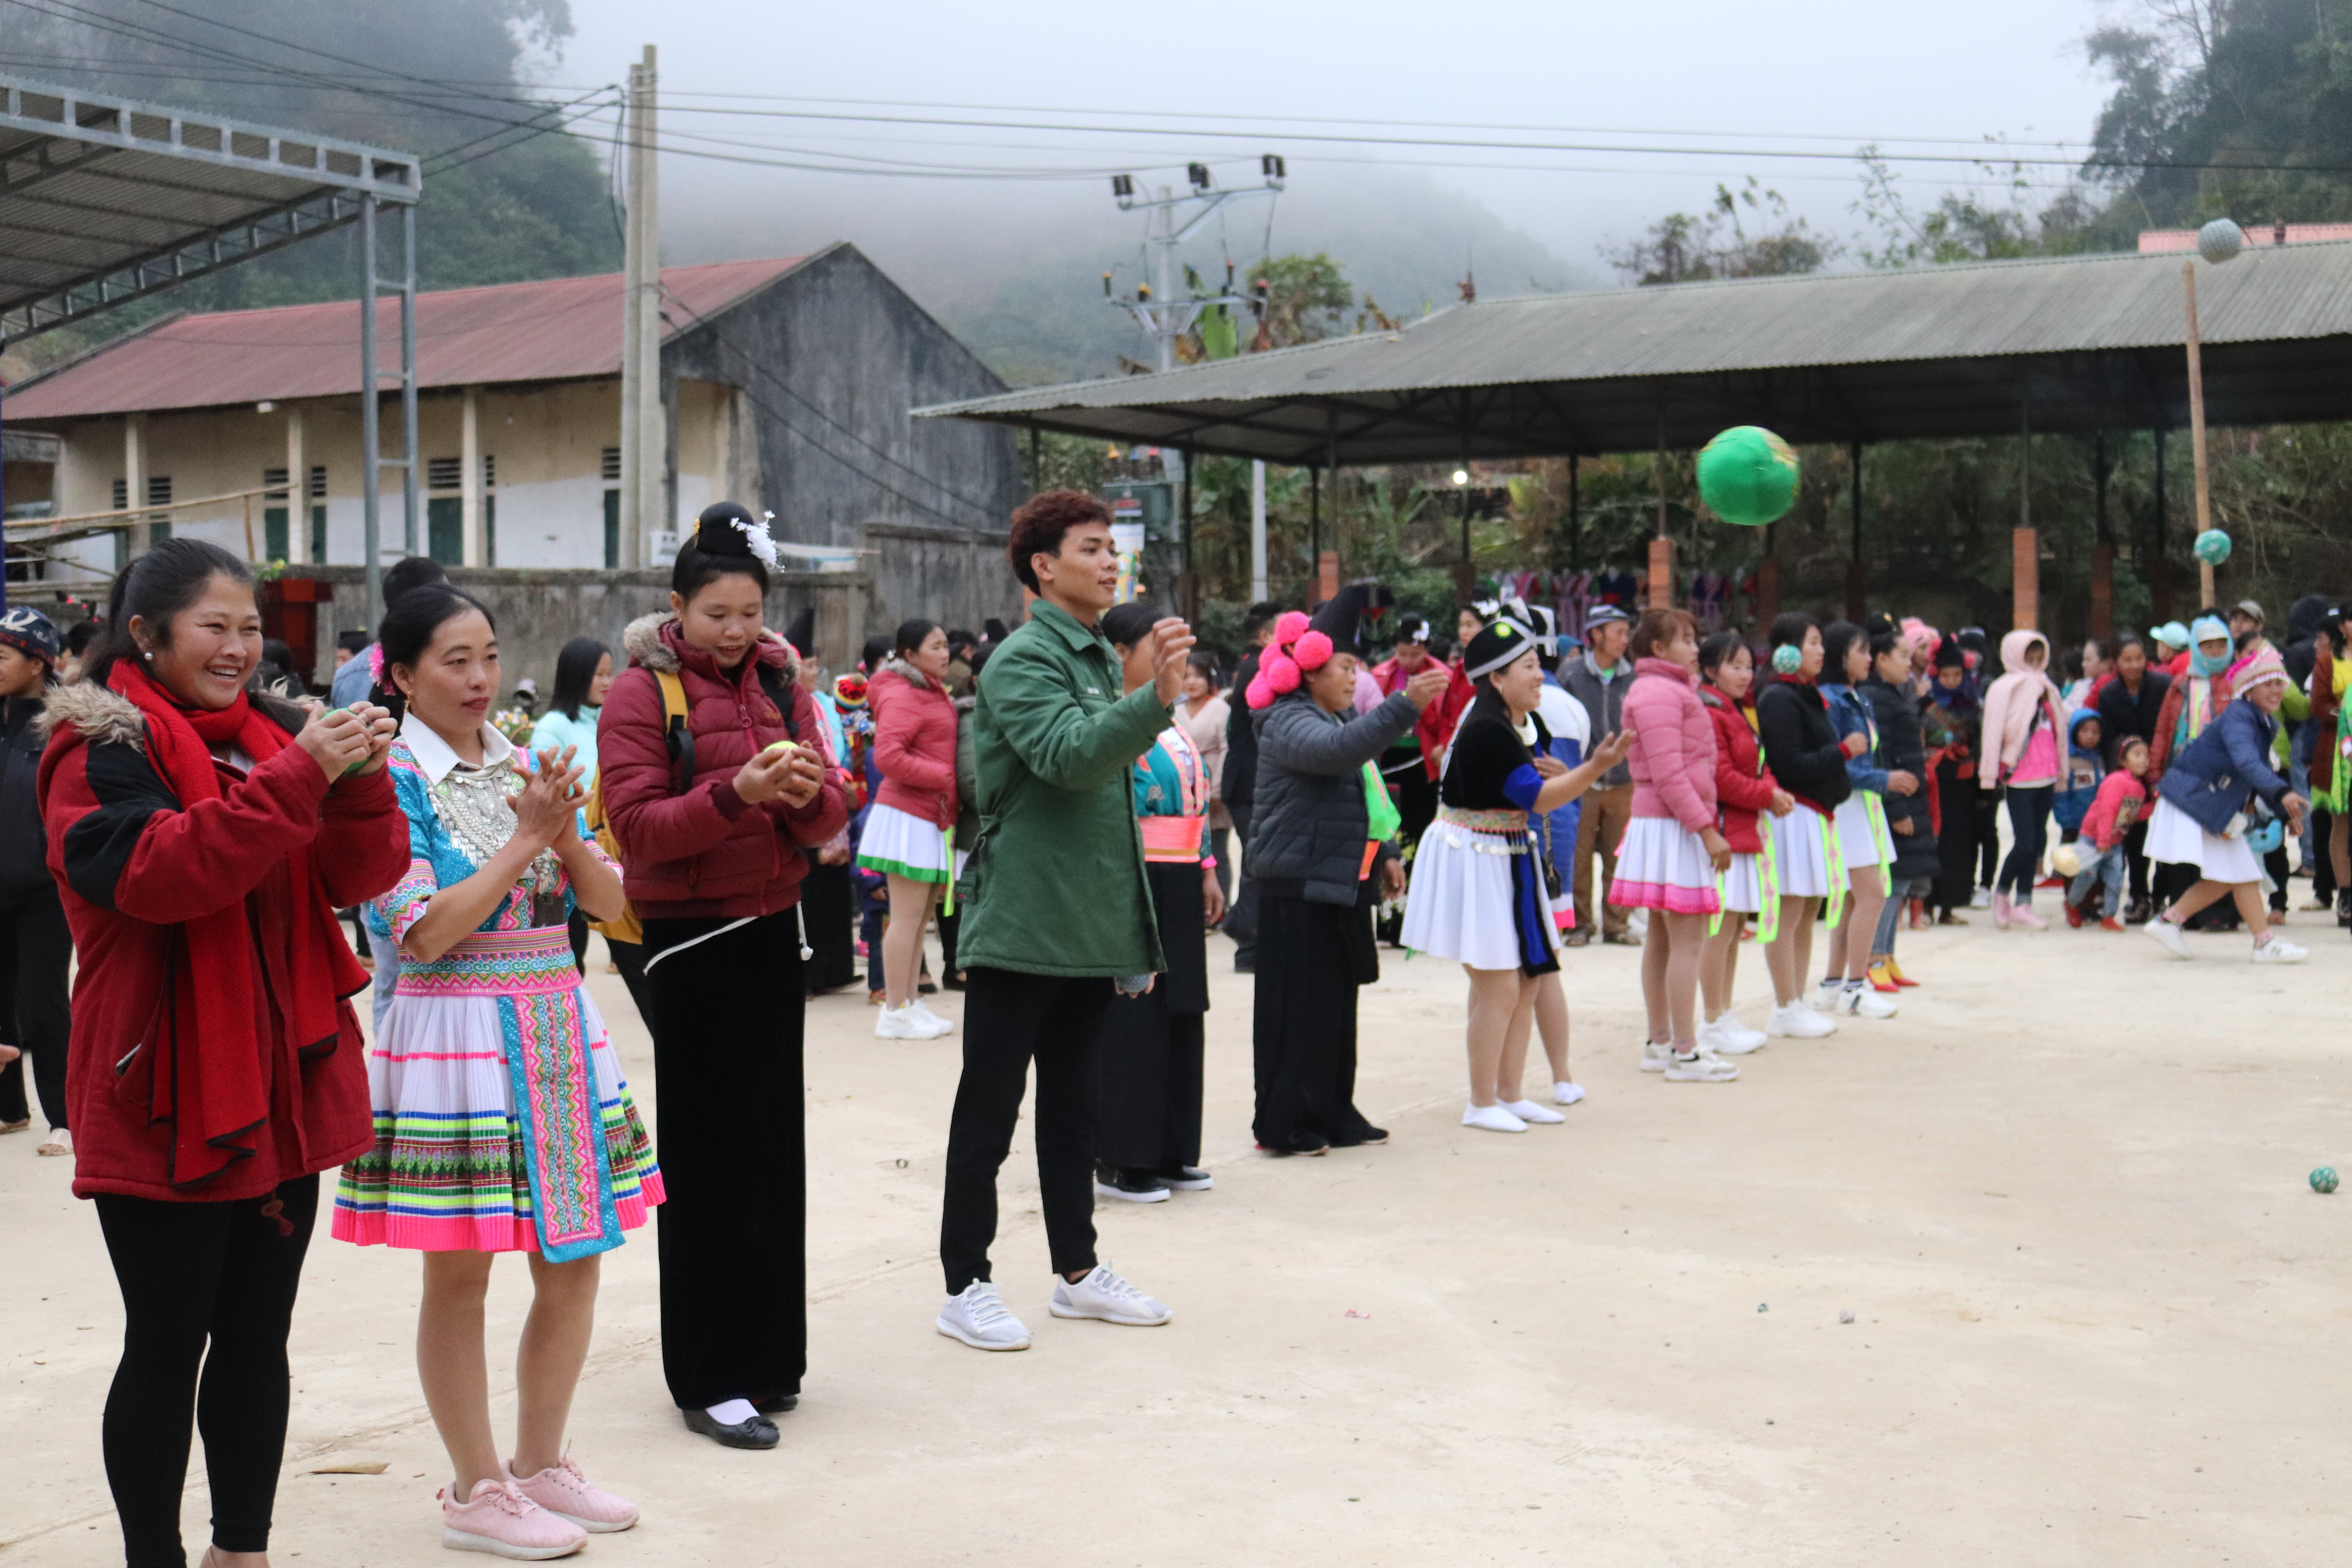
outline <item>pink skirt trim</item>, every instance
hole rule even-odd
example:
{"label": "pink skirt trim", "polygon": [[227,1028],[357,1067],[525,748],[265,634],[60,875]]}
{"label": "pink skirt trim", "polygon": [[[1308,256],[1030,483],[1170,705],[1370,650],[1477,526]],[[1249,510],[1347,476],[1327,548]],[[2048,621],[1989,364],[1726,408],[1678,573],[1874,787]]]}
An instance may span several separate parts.
{"label": "pink skirt trim", "polygon": [[[383,1207],[354,1208],[339,1203],[332,1210],[331,1234],[334,1238],[362,1246],[380,1246],[423,1251],[537,1252],[541,1248],[537,1227],[531,1217],[509,1215],[446,1217],[388,1212]],[[623,1232],[644,1227],[650,1210],[667,1200],[660,1173],[652,1170],[643,1176],[638,1192],[614,1197],[614,1211]]]}
{"label": "pink skirt trim", "polygon": [[1633,882],[1620,874],[1611,885],[1608,902],[1623,907],[1655,909],[1676,914],[1714,913],[1720,908],[1717,895],[1713,888],[1697,889],[1664,883]]}

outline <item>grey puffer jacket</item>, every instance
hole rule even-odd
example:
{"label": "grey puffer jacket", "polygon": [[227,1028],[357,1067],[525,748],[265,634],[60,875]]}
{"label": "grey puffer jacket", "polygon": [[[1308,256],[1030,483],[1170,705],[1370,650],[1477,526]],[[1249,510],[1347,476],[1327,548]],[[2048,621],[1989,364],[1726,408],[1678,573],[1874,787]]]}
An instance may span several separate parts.
{"label": "grey puffer jacket", "polygon": [[1362,777],[1362,766],[1414,728],[1420,710],[1402,691],[1390,697],[1369,713],[1345,721],[1318,706],[1304,690],[1295,690],[1252,715],[1259,750],[1248,852],[1249,873],[1264,893],[1303,897],[1310,901],[1348,905],[1357,902],[1369,818]]}

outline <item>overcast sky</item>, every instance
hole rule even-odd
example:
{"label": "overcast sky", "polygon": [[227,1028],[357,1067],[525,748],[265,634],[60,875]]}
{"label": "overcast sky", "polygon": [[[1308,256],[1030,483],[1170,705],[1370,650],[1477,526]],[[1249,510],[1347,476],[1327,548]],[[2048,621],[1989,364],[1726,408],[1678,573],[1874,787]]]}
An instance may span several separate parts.
{"label": "overcast sky", "polygon": [[[658,45],[668,132],[728,138],[762,147],[701,146],[752,158],[826,153],[1003,166],[1171,168],[1192,157],[1221,157],[1220,179],[1244,179],[1244,155],[1282,151],[1296,182],[1346,172],[1340,160],[1419,163],[1566,258],[1590,265],[1600,240],[1631,234],[1661,212],[1702,205],[1717,182],[1757,174],[1816,223],[1840,233],[1856,228],[1853,163],[1770,158],[1765,150],[1807,148],[1840,155],[1865,139],[1933,138],[2084,142],[2106,88],[2084,68],[2079,40],[2100,16],[2089,0],[1976,0],[1965,5],[1904,0],[1803,0],[1780,5],[1671,0],[1611,5],[1461,0],[1446,7],[1365,0],[1348,5],[1261,4],[1153,26],[1151,8],[1038,0],[987,5],[904,0],[854,5],[758,6],[737,0],[572,0],[579,33],[551,76],[575,84],[618,79],[643,42]],[[1378,137],[1381,124],[1278,126],[1257,117],[1325,116],[1372,122],[1463,121],[1587,131],[1711,132],[1727,146],[1688,156],[1339,144],[1306,140],[1300,131]],[[1142,112],[1089,133],[863,124],[683,113],[684,105],[872,113],[927,111],[688,97],[696,92]],[[666,194],[723,188],[745,205],[787,200],[809,180],[889,207],[943,195],[944,182],[804,174],[673,157],[665,163]],[[1964,166],[1909,165],[1905,183],[1923,201],[1968,173]],[[1142,128],[1241,131],[1236,137],[1143,135]],[[1611,137],[1515,132],[1514,139],[1594,142]],[[1176,112],[1253,117],[1250,123],[1178,121]],[[1478,139],[1480,132],[1412,129],[1404,135]]]}

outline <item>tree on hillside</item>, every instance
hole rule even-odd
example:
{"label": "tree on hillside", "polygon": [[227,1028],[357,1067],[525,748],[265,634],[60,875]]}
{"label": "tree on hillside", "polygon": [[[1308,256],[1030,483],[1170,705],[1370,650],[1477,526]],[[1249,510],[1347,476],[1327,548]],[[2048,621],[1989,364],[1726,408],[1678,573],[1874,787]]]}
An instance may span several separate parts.
{"label": "tree on hillside", "polygon": [[2071,184],[2044,205],[2034,205],[2035,188],[2021,164],[1989,162],[1979,166],[1988,178],[2006,181],[2010,199],[2004,203],[1988,201],[1973,191],[1947,191],[1924,213],[1910,206],[1889,163],[1874,144],[1860,151],[1864,189],[1852,207],[1877,232],[1877,245],[1864,242],[1859,254],[1873,268],[2003,259],[2040,254],[2063,254],[2084,249],[2093,214],[2084,191]]}
{"label": "tree on hillside", "polygon": [[[1740,191],[1718,184],[1715,199],[1705,215],[1671,214],[1656,221],[1638,240],[1601,249],[1612,268],[1643,286],[1699,280],[1789,275],[1814,272],[1842,249],[1837,242],[1812,230],[1805,218],[1790,218],[1785,197],[1750,177]],[[1768,226],[1750,235],[1748,224],[1758,220]]]}

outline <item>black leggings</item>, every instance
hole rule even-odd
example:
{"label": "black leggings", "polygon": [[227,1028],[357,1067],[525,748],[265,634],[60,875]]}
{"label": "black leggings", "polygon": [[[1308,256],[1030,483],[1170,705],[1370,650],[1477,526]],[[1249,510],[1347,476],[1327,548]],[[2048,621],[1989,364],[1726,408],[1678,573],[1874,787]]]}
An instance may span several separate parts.
{"label": "black leggings", "polygon": [[203,1432],[215,1543],[222,1552],[267,1552],[288,1423],[289,1386],[286,1345],[300,1273],[317,1211],[320,1177],[311,1175],[280,1184],[281,1215],[266,1215],[262,1197],[224,1202],[175,1202],[100,1194],[94,1201],[127,1313],[123,1352],[105,1407],[102,1432],[104,1464],[122,1528],[128,1568],[185,1568],[179,1522],[193,1422]]}
{"label": "black leggings", "polygon": [[2005,794],[2013,843],[2002,864],[1995,892],[2013,895],[2019,902],[2031,902],[2040,861],[2045,847],[2048,825],[2054,794],[2054,784],[2023,787],[2011,786]]}
{"label": "black leggings", "polygon": [[0,1122],[21,1121],[29,1115],[23,1085],[28,1058],[40,1109],[51,1127],[68,1127],[65,1085],[71,1016],[68,976],[73,952],[71,936],[57,893],[52,888],[0,914],[0,1039],[22,1047],[25,1056],[0,1071]]}

